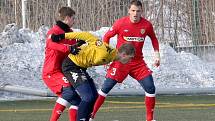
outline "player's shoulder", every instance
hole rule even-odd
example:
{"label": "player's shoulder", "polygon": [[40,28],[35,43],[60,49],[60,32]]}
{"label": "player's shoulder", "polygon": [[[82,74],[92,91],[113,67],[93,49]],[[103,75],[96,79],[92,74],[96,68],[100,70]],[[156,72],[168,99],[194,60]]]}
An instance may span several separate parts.
{"label": "player's shoulder", "polygon": [[52,33],[56,34],[60,34],[65,33],[58,25],[54,25],[53,27],[48,30],[47,34],[54,34]]}
{"label": "player's shoulder", "polygon": [[150,22],[151,21],[143,17],[141,17],[141,22],[145,24],[152,25],[152,23]]}

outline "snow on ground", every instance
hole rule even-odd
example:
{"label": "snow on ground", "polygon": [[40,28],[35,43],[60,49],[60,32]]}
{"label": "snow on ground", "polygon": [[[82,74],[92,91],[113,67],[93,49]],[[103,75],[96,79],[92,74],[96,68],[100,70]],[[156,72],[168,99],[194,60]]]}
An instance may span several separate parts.
{"label": "snow on ground", "polygon": [[[4,83],[8,83],[14,85],[18,85],[26,87],[34,88],[42,90],[47,90],[47,88],[44,84],[41,78],[41,73],[43,62],[44,57],[45,35],[49,28],[45,26],[41,26],[38,32],[34,32],[28,29],[20,29],[14,24],[7,25],[2,33],[0,33],[0,84]],[[160,43],[161,63],[160,68],[152,68],[153,56],[153,50],[149,38],[146,38],[144,47],[143,52],[145,59],[148,65],[154,72],[153,74],[156,87],[161,88],[194,88],[215,87],[215,64],[206,62],[202,60],[198,57],[190,53],[182,52],[178,53],[172,48],[168,45]],[[102,65],[97,67],[89,68],[89,72],[94,79],[98,87],[100,87],[104,80],[105,70]],[[127,89],[131,88],[140,89],[138,82],[134,80],[129,76],[123,83],[118,85],[113,88],[118,89]],[[0,99],[25,98],[29,98],[29,96],[22,95],[18,94],[13,94],[8,92],[4,92],[0,91]],[[99,30],[90,32],[92,33],[100,38],[102,38],[104,34],[109,28],[107,27],[103,27]],[[111,43],[114,47],[116,43],[116,36],[111,39]]]}

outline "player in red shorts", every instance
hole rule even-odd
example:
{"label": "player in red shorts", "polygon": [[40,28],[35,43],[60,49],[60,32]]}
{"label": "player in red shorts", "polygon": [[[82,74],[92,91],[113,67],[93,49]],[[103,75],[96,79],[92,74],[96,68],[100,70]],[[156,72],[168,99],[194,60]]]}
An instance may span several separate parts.
{"label": "player in red shorts", "polygon": [[160,64],[159,48],[159,44],[154,32],[152,24],[147,20],[145,18],[141,17],[142,9],[142,4],[141,2],[137,0],[133,0],[130,4],[128,14],[129,12],[129,16],[126,16],[116,21],[110,30],[105,34],[104,39],[103,37],[104,42],[109,43],[110,38],[118,34],[117,39],[117,43],[116,48],[118,48],[124,43],[128,42],[132,43],[135,47],[136,51],[134,58],[128,63],[123,65],[123,64],[117,61],[115,61],[112,63],[107,71],[106,79],[102,87],[99,91],[99,96],[94,106],[94,109],[92,114],[91,119],[93,119],[96,113],[101,106],[104,102],[105,98],[109,92],[115,85],[117,83],[122,83],[125,78],[129,75],[138,81],[145,91],[145,96],[146,116],[146,120],[149,121],[153,121],[154,119],[153,115],[155,104],[155,87],[152,76],[152,72],[147,66],[144,60],[143,59],[143,55],[142,50],[146,36],[150,36],[151,40],[154,50],[155,55],[155,59],[154,66],[159,66]]}
{"label": "player in red shorts", "polygon": [[79,96],[76,92],[74,88],[67,80],[64,75],[63,75],[61,66],[63,61],[68,55],[69,53],[73,53],[76,54],[77,52],[77,47],[76,49],[74,45],[76,42],[76,40],[68,40],[64,39],[64,40],[58,42],[54,42],[50,37],[50,35],[55,34],[62,34],[66,32],[72,32],[71,28],[74,22],[74,19],[75,11],[73,10],[69,7],[63,7],[59,9],[58,14],[59,19],[53,27],[48,31],[47,35],[45,51],[45,58],[43,68],[42,77],[44,81],[44,82],[50,90],[58,96],[55,106],[53,109],[50,121],[57,121],[59,118],[61,114],[65,109],[67,106],[69,109],[69,120],[72,121],[76,121],[77,117],[76,115],[77,113],[78,106],[81,100]]}

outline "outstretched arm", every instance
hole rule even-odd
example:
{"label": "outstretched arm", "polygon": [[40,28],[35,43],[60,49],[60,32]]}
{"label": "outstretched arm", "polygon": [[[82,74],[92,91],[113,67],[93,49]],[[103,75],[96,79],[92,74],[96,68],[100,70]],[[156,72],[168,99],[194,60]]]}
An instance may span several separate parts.
{"label": "outstretched arm", "polygon": [[94,42],[100,39],[98,38],[92,34],[88,32],[70,32],[68,33],[56,35],[55,34],[51,35],[51,39],[55,42],[58,42],[63,39],[75,39],[82,40],[89,43]]}
{"label": "outstretched arm", "polygon": [[117,20],[113,25],[107,32],[104,36],[103,38],[103,42],[107,43],[108,45],[110,41],[110,38],[115,36],[117,33],[118,28],[119,24]]}
{"label": "outstretched arm", "polygon": [[46,35],[48,36],[46,39],[46,44],[47,42],[46,47],[47,48],[48,48],[59,51],[64,53],[69,52],[70,48],[69,49],[69,45],[67,45],[59,43],[53,42],[53,41],[50,37],[52,36],[50,34]]}

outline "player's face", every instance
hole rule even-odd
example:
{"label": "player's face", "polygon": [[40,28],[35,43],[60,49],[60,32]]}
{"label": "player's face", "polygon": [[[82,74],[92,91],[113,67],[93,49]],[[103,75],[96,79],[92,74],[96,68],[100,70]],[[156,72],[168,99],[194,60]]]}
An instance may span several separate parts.
{"label": "player's face", "polygon": [[135,55],[127,55],[123,53],[122,55],[121,53],[121,57],[119,61],[124,64],[128,63],[134,56]]}
{"label": "player's face", "polygon": [[69,17],[71,16],[66,16],[65,21],[66,24],[70,27],[72,27],[75,22],[75,17],[73,16]]}
{"label": "player's face", "polygon": [[141,6],[130,5],[132,6],[130,7],[128,12],[129,14],[130,19],[132,23],[136,23],[140,21],[141,16],[142,12],[142,10]]}

